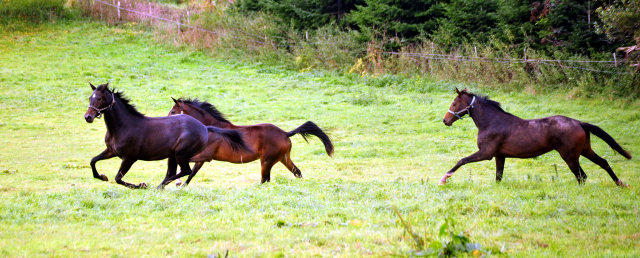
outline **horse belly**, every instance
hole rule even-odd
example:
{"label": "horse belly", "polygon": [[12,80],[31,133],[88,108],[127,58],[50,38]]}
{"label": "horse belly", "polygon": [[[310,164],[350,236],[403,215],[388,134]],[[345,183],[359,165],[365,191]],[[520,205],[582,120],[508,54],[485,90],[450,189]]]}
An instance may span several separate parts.
{"label": "horse belly", "polygon": [[233,163],[245,163],[253,161],[259,159],[259,154],[255,153],[250,153],[243,151],[234,151],[224,140],[218,139],[207,145],[203,151],[194,156],[191,160],[193,162],[209,162],[213,160],[230,162]]}
{"label": "horse belly", "polygon": [[498,152],[499,157],[500,156],[518,158],[531,158],[539,156],[553,150],[553,148],[547,141],[539,140],[533,137],[526,137],[524,138],[516,139],[512,141],[509,141],[503,144]]}

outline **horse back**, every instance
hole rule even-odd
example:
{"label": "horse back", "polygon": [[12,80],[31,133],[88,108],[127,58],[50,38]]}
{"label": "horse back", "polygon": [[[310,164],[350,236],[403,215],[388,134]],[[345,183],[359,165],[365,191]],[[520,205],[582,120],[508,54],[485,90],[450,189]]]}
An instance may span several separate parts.
{"label": "horse back", "polygon": [[527,120],[521,119],[507,126],[503,126],[501,131],[502,139],[498,153],[503,156],[510,157],[526,158],[535,157],[556,149],[556,150],[570,146],[580,145],[584,143],[586,134],[580,125],[580,121],[564,116],[553,116],[544,118]]}
{"label": "horse back", "polygon": [[261,124],[241,126],[237,126],[236,129],[243,133],[243,139],[258,153],[263,154],[261,153],[289,150],[291,147],[291,141],[287,136],[285,131],[275,125],[268,123],[261,123]]}

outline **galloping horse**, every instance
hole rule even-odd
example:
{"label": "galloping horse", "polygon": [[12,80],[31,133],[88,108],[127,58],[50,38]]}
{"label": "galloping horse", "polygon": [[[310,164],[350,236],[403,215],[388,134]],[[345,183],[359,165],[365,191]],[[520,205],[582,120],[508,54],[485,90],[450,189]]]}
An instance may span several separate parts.
{"label": "galloping horse", "polygon": [[[188,175],[190,181],[194,174],[189,167],[189,159],[203,150],[210,140],[223,141],[233,149],[248,150],[243,141],[238,131],[222,129],[210,126],[205,126],[194,118],[186,115],[166,117],[146,117],[129,104],[129,100],[120,92],[113,92],[108,89],[108,83],[96,87],[90,83],[93,92],[89,99],[90,104],[84,118],[88,123],[92,123],[95,117],[100,118],[103,114],[107,130],[105,141],[107,148],[100,154],[92,159],[90,163],[94,178],[109,181],[104,174],[98,175],[95,165],[97,161],[111,158],[117,156],[123,160],[115,179],[116,183],[132,188],[146,188],[147,184],[143,183],[136,185],[121,180],[137,160],[144,160],[148,161],[168,159],[168,168],[166,176],[159,188],[176,179]],[[177,164],[181,166],[181,173],[176,175]],[[217,134],[210,136],[209,132]]]}
{"label": "galloping horse", "polygon": [[583,184],[587,177],[579,163],[580,154],[605,169],[618,186],[626,186],[614,173],[606,160],[597,155],[591,148],[590,139],[591,133],[605,141],[611,147],[627,159],[632,159],[631,155],[626,151],[608,134],[597,126],[564,116],[553,116],[539,119],[525,120],[506,112],[501,108],[499,103],[469,92],[465,89],[460,91],[456,89],[457,95],[443,120],[445,125],[450,126],[457,120],[468,114],[473,120],[478,129],[477,143],[479,151],[462,159],[441,178],[440,185],[445,184],[447,179],[460,167],[465,164],[495,158],[496,164],[496,181],[501,181],[505,162],[505,158],[530,158],[539,156],[555,149],[567,164],[577,179],[579,184]]}
{"label": "galloping horse", "polygon": [[[204,163],[212,160],[225,161],[233,163],[245,163],[260,159],[261,167],[261,184],[270,181],[270,174],[272,166],[281,161],[298,179],[302,177],[301,171],[292,162],[290,154],[292,146],[289,137],[299,133],[306,140],[309,135],[313,135],[319,138],[322,142],[328,155],[333,156],[333,145],[329,137],[316,125],[311,120],[290,132],[286,132],[274,125],[266,123],[246,126],[237,126],[228,121],[214,106],[206,101],[202,102],[196,99],[187,99],[181,98],[177,100],[172,98],[175,103],[168,115],[185,114],[193,117],[204,124],[227,129],[236,129],[243,133],[243,139],[256,152],[237,151],[229,147],[227,143],[218,140],[209,144],[204,151],[191,159],[192,162],[196,162],[193,169],[193,173],[197,173]],[[189,179],[184,183],[189,184]]]}

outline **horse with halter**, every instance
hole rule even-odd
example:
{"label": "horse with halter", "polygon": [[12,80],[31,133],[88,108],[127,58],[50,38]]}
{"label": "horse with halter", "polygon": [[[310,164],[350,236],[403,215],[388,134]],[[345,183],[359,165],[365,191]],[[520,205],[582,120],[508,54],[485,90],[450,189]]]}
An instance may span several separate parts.
{"label": "horse with halter", "polygon": [[[270,181],[271,168],[279,161],[298,178],[302,177],[301,171],[293,163],[290,156],[292,145],[289,138],[298,133],[306,140],[309,135],[313,135],[319,138],[325,146],[326,154],[333,156],[334,147],[329,137],[322,129],[312,122],[308,121],[293,131],[287,132],[272,124],[267,123],[241,126],[230,123],[210,102],[181,98],[177,100],[172,98],[175,103],[168,115],[185,114],[193,117],[204,124],[221,128],[238,130],[243,133],[243,139],[255,151],[251,153],[231,148],[226,142],[217,140],[210,143],[203,152],[192,158],[190,162],[196,162],[193,168],[194,173],[197,173],[204,163],[213,160],[224,161],[238,164],[250,162],[260,159],[261,168],[261,184]],[[189,183],[189,179],[185,183]]]}
{"label": "horse with halter", "polygon": [[[117,183],[130,188],[147,188],[146,183],[132,184],[122,180],[133,164],[138,160],[150,161],[168,159],[168,169],[165,178],[157,188],[161,188],[170,182],[183,176],[188,176],[190,181],[195,174],[189,167],[189,159],[204,150],[210,141],[222,141],[232,149],[250,152],[238,131],[222,129],[204,125],[192,117],[186,115],[166,117],[148,117],[140,113],[121,92],[112,92],[108,87],[108,83],[97,86],[90,84],[93,91],[89,99],[89,106],[84,117],[86,122],[90,123],[104,115],[104,119],[107,129],[105,140],[107,147],[104,151],[92,159],[90,163],[94,178],[108,182],[108,178],[103,174],[98,174],[95,165],[98,161],[118,156],[122,161],[115,179]],[[182,172],[176,175],[178,164]]]}
{"label": "horse with halter", "polygon": [[495,158],[496,166],[496,180],[501,182],[506,158],[530,158],[539,156],[553,150],[557,151],[561,156],[575,176],[579,184],[583,184],[587,177],[579,163],[579,157],[582,155],[604,169],[618,186],[627,186],[615,174],[606,160],[596,154],[591,147],[590,140],[592,134],[602,139],[611,147],[627,159],[632,159],[631,155],[626,151],[607,133],[597,126],[564,116],[553,116],[539,119],[525,120],[506,112],[501,108],[499,103],[469,92],[465,89],[461,91],[456,89],[457,95],[450,107],[443,120],[444,125],[450,126],[456,121],[466,115],[470,116],[478,129],[477,143],[479,151],[462,159],[441,178],[440,185],[445,184],[458,168],[466,164]]}

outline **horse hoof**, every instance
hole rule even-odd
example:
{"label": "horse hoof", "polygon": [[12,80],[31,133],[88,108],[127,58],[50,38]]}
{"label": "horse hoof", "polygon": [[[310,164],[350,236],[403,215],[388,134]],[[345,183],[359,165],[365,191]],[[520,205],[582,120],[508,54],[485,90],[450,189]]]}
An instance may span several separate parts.
{"label": "horse hoof", "polygon": [[176,180],[176,187],[181,186],[182,185],[182,181],[180,180]]}
{"label": "horse hoof", "polygon": [[108,181],[108,179],[106,175],[102,174],[101,175],[101,180],[104,181]]}
{"label": "horse hoof", "polygon": [[140,183],[139,186],[140,189],[147,189],[147,187],[148,187],[146,183],[142,182],[144,183]]}
{"label": "horse hoof", "polygon": [[622,187],[629,188],[629,185],[624,183],[623,182],[619,180],[619,181],[616,182],[616,185]]}

